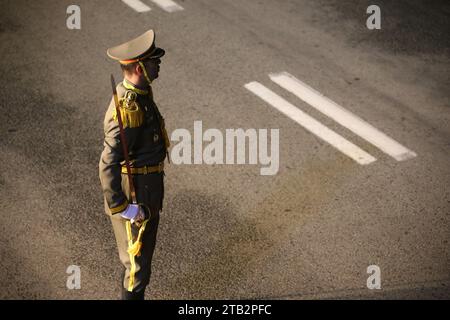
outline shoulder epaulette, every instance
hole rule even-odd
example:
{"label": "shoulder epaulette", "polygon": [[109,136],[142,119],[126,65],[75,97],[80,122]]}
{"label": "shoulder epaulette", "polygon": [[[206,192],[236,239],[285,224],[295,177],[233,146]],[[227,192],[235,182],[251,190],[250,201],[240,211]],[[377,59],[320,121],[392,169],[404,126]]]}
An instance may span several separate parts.
{"label": "shoulder epaulette", "polygon": [[[137,94],[131,90],[126,90],[122,98],[119,99],[119,108],[124,128],[128,127],[133,128],[141,126],[144,122],[144,113],[138,104],[136,100],[137,98]],[[115,107],[112,115],[114,120],[118,122],[116,109]]]}

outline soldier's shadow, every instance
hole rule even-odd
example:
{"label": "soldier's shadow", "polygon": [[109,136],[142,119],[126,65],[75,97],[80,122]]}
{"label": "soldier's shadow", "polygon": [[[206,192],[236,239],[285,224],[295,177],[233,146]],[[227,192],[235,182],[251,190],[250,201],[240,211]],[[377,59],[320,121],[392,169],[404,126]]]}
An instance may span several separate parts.
{"label": "soldier's shadow", "polygon": [[250,219],[235,214],[239,211],[233,207],[230,200],[220,194],[207,193],[200,193],[195,190],[183,190],[165,200],[164,212],[161,217],[158,235],[158,244],[155,252],[151,290],[153,297],[164,299],[197,299],[201,298],[210,299],[235,297],[238,293],[240,280],[246,273],[249,260],[251,256],[240,248],[254,245],[255,239],[263,237]]}

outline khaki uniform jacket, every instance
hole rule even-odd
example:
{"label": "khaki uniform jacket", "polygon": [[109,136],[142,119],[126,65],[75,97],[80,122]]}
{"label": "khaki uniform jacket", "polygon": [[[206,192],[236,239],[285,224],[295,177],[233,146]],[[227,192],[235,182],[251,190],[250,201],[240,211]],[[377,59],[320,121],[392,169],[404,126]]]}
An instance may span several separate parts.
{"label": "khaki uniform jacket", "polygon": [[[124,83],[122,82],[117,85],[117,91],[126,140],[127,142],[131,167],[156,166],[165,160],[169,142],[164,125],[164,121],[153,99],[151,88],[150,86],[147,94],[138,89],[134,90],[125,88]],[[123,211],[127,206],[129,201],[122,187],[122,168],[125,164],[114,100],[112,98],[104,119],[104,147],[99,164],[99,175],[105,201],[105,212],[110,215]]]}

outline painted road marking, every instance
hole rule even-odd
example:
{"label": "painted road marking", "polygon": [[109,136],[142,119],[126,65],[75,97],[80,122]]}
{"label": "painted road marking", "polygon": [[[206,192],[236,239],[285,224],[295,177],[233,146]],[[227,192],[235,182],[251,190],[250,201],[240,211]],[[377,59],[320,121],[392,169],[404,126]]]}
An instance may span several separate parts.
{"label": "painted road marking", "polygon": [[151,10],[151,8],[146,5],[146,4],[139,0],[122,0],[122,2],[126,4],[136,11],[139,12],[147,12]]}
{"label": "painted road marking", "polygon": [[251,82],[243,86],[247,89],[299,124],[307,130],[326,142],[330,144],[337,149],[357,162],[362,165],[367,165],[377,160],[374,157],[319,122],[302,111],[301,110],[258,82]]}
{"label": "painted road marking", "polygon": [[164,10],[168,12],[172,12],[184,10],[184,8],[173,1],[171,0],[150,0],[153,2],[157,5]]}
{"label": "painted road marking", "polygon": [[286,72],[274,73],[269,74],[270,79],[279,85],[316,109],[334,120],[341,125],[347,128],[359,136],[375,146],[398,161],[402,161],[416,157],[416,153],[410,150],[388,136],[357,116],[323,95],[303,82]]}

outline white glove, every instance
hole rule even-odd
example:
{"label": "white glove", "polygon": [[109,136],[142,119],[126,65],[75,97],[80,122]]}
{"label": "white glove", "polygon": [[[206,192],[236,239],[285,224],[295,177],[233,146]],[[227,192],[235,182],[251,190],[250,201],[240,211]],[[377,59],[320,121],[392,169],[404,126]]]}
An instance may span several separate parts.
{"label": "white glove", "polygon": [[136,224],[136,226],[140,227],[142,223],[145,219],[145,213],[141,206],[137,204],[129,204],[125,210],[120,214],[121,216],[122,217],[128,220],[130,220],[131,224]]}
{"label": "white glove", "polygon": [[134,220],[139,214],[140,210],[141,210],[139,205],[137,204],[129,204],[125,210],[120,213],[121,217],[125,218],[123,219]]}

